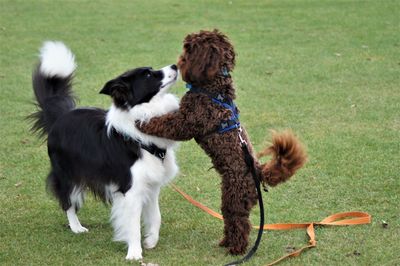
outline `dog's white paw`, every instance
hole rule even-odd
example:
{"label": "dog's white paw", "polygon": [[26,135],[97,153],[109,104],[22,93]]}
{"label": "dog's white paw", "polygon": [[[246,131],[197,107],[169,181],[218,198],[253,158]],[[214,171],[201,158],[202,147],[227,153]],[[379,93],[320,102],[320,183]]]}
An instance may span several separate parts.
{"label": "dog's white paw", "polygon": [[81,225],[76,225],[72,226],[70,225],[71,230],[76,234],[88,232],[89,230]]}
{"label": "dog's white paw", "polygon": [[137,248],[135,249],[133,248],[129,248],[128,251],[126,258],[126,260],[141,260],[143,258],[142,255],[142,249],[140,248],[141,249]]}
{"label": "dog's white paw", "polygon": [[148,249],[152,249],[156,247],[157,244],[159,239],[158,235],[154,234],[149,234],[151,235],[146,236],[143,243],[144,248]]}

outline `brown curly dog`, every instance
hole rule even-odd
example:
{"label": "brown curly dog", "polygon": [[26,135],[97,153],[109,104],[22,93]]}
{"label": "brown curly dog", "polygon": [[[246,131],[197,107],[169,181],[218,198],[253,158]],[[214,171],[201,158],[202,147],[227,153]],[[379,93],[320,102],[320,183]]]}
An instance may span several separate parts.
{"label": "brown curly dog", "polygon": [[[224,237],[220,244],[228,249],[231,254],[241,254],[245,253],[248,243],[251,226],[249,220],[249,213],[251,209],[257,202],[257,194],[254,181],[243,157],[240,141],[238,120],[232,117],[232,113],[238,113],[237,107],[228,108],[224,105],[215,101],[219,100],[232,106],[232,101],[235,97],[235,91],[230,74],[235,65],[235,53],[232,45],[226,36],[217,30],[190,34],[184,39],[183,52],[179,59],[178,66],[181,72],[183,80],[191,85],[192,89],[182,97],[179,110],[162,116],[153,118],[146,124],[137,124],[140,130],[148,134],[175,140],[189,140],[193,138],[210,157],[215,168],[222,177],[222,204],[221,208],[224,219]],[[256,160],[256,168],[263,183],[274,186],[289,179],[306,161],[306,154],[301,144],[291,132],[287,131],[283,133],[273,135],[272,145],[264,150],[261,155],[271,155],[272,159],[267,163],[262,165]],[[244,129],[241,135],[248,144],[251,152],[253,151],[247,134]],[[221,127],[231,126],[231,130],[221,132]]]}

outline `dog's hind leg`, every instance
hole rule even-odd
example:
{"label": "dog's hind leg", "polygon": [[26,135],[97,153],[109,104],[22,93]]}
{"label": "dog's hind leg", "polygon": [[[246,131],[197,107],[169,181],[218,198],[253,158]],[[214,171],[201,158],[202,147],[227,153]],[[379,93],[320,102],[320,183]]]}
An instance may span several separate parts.
{"label": "dog's hind leg", "polygon": [[81,225],[76,213],[79,210],[83,203],[84,194],[81,187],[75,186],[74,187],[69,197],[70,197],[71,206],[66,212],[70,228],[75,233],[79,233],[88,232],[88,229],[84,227]]}
{"label": "dog's hind leg", "polygon": [[160,188],[153,188],[150,193],[148,201],[145,204],[143,210],[143,217],[145,234],[144,235],[144,242],[143,244],[146,249],[150,249],[154,248],[157,244],[159,239],[159,232],[161,224],[161,216],[159,208],[159,201],[158,203]]}
{"label": "dog's hind leg", "polygon": [[88,230],[81,225],[77,216],[76,213],[79,209],[83,203],[83,192],[81,187],[73,184],[68,176],[65,175],[63,171],[59,171],[58,168],[53,168],[48,177],[47,178],[47,187],[54,195],[58,200],[62,209],[66,212],[70,228],[74,233],[78,233],[87,232]]}
{"label": "dog's hind leg", "polygon": [[222,204],[221,208],[224,219],[224,237],[219,245],[228,248],[229,252],[234,255],[244,254],[247,249],[251,227],[249,219],[250,211],[256,202],[257,198],[254,184],[249,175],[244,178],[238,178],[231,174],[227,173],[223,176],[222,189]]}

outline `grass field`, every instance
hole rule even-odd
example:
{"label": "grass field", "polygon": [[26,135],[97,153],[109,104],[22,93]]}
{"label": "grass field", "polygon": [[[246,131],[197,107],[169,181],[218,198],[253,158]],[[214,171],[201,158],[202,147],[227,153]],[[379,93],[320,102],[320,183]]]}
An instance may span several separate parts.
{"label": "grass field", "polygon": [[[74,88],[82,106],[109,107],[110,98],[97,94],[106,81],[132,67],[149,65],[159,67],[176,62],[185,34],[199,30],[218,28],[227,34],[235,45],[237,54],[237,66],[233,74],[235,80],[242,122],[246,127],[257,150],[265,146],[270,136],[269,129],[293,128],[308,148],[309,162],[290,182],[273,189],[264,196],[267,223],[318,221],[335,212],[356,210],[369,212],[374,217],[371,225],[317,228],[318,247],[295,258],[284,261],[279,265],[400,265],[399,244],[400,230],[400,36],[399,1],[308,1],[304,0],[238,1],[60,1],[0,0],[0,134],[0,265],[128,265],[124,259],[126,250],[123,244],[112,242],[112,229],[108,221],[110,209],[89,196],[79,218],[90,230],[88,234],[73,235],[68,228],[65,215],[45,189],[44,181],[49,169],[46,145],[31,134],[25,117],[36,109],[32,104],[31,74],[41,43],[45,40],[62,40],[75,52],[78,64]],[[161,196],[162,225],[160,242],[156,249],[144,253],[144,261],[166,265],[220,265],[234,260],[217,244],[222,235],[223,224],[191,206],[167,186]],[[220,203],[219,177],[211,168],[210,161],[194,142],[190,141],[179,146],[178,159],[181,171],[175,182],[195,198],[218,211]],[[263,265],[286,253],[288,247],[300,247],[308,241],[303,230],[265,232],[259,251],[247,265]],[[180,96],[186,91],[180,81],[174,90]],[[258,222],[256,207],[251,218],[254,223]],[[389,225],[382,227],[383,220]]]}

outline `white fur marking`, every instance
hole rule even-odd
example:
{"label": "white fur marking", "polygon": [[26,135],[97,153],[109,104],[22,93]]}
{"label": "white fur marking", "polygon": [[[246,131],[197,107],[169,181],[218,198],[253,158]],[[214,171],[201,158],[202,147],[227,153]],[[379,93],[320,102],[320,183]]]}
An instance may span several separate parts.
{"label": "white fur marking", "polygon": [[70,76],[75,70],[76,66],[74,54],[66,47],[64,43],[60,42],[50,41],[45,42],[40,50],[40,62],[41,60],[40,70],[43,74],[49,77],[57,76],[63,78]]}
{"label": "white fur marking", "polygon": [[149,102],[140,104],[135,106],[128,111],[122,110],[112,105],[107,114],[106,121],[108,134],[110,135],[112,128],[119,132],[132,138],[140,141],[145,144],[153,143],[162,148],[174,145],[175,141],[165,139],[145,134],[138,130],[135,125],[136,121],[144,122],[148,121],[153,117],[160,116],[169,112],[176,111],[179,107],[179,102],[175,95],[169,94],[161,94],[159,93],[152,98]]}
{"label": "white fur marking", "polygon": [[159,91],[164,92],[165,92],[171,87],[175,84],[178,76],[178,71],[173,69],[172,68],[171,66],[167,66],[161,69],[162,73],[163,71],[164,77],[162,81],[161,90]]}
{"label": "white fur marking", "polygon": [[113,194],[113,204],[111,214],[111,219],[114,230],[114,240],[126,242],[128,246],[127,260],[138,260],[142,258],[141,235],[141,226],[140,219],[143,218],[144,228],[144,247],[148,249],[155,247],[159,239],[159,232],[161,224],[161,216],[158,201],[160,188],[171,180],[177,174],[178,170],[173,149],[169,148],[163,162],[158,158],[143,150],[143,156],[131,167],[131,171],[134,185],[124,195],[118,191]]}
{"label": "white fur marking", "polygon": [[72,206],[67,210],[67,216],[69,224],[70,227],[73,232],[77,234],[80,233],[88,232],[88,229],[82,226],[76,214],[75,208],[76,207]]}
{"label": "white fur marking", "polygon": [[161,187],[169,182],[178,173],[178,167],[175,161],[174,147],[177,145],[175,141],[148,135],[141,132],[135,126],[136,121],[144,122],[149,120],[153,117],[160,116],[169,112],[176,111],[179,107],[179,102],[175,95],[166,93],[169,88],[175,83],[178,73],[169,66],[162,69],[164,76],[160,92],[152,98],[149,102],[137,105],[127,111],[119,109],[113,104],[107,113],[106,122],[108,134],[110,135],[113,128],[120,133],[140,141],[145,144],[153,143],[159,147],[167,149],[166,156],[163,161],[151,154],[147,151],[142,149],[142,156],[130,168],[133,186],[124,194],[117,192],[117,186],[111,185],[106,187],[106,197],[112,200],[111,220],[114,230],[114,240],[124,242],[128,244],[128,252],[126,256],[126,260],[142,260],[141,232],[141,218],[143,218],[144,228],[144,247],[149,249],[153,248],[157,245],[159,238],[159,232],[161,224],[161,217],[158,200]]}
{"label": "white fur marking", "polygon": [[67,216],[71,230],[75,233],[79,233],[88,232],[88,229],[82,226],[76,214],[76,209],[78,209],[82,206],[83,202],[84,195],[82,189],[82,188],[74,186],[73,191],[72,191],[70,195],[70,198],[71,206],[67,211]]}
{"label": "white fur marking", "polygon": [[84,199],[84,195],[83,188],[75,186],[73,189],[73,190],[70,195],[70,201],[72,205],[73,206],[74,206],[78,209],[80,209],[83,204]]}
{"label": "white fur marking", "polygon": [[161,224],[161,213],[160,213],[158,200],[159,194],[159,188],[158,188],[152,190],[152,192],[144,206],[143,211],[142,218],[143,216],[144,229],[145,231],[143,244],[144,248],[148,249],[152,249],[157,245],[159,238],[159,232]]}

